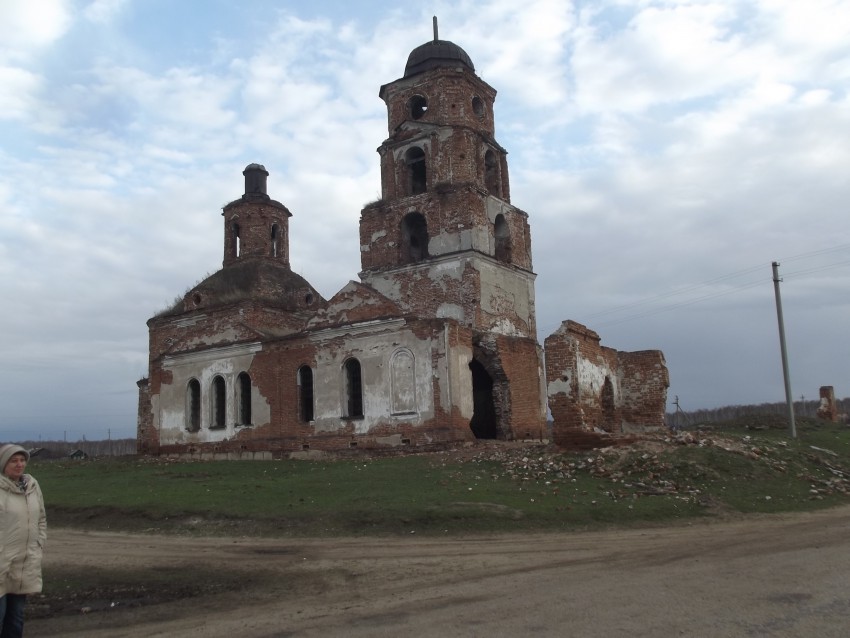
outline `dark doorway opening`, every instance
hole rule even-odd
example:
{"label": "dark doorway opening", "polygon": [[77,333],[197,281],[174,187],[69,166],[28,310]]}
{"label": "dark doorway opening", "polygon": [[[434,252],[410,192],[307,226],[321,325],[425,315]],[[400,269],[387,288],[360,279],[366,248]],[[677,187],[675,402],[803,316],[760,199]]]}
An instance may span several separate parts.
{"label": "dark doorway opening", "polygon": [[613,385],[610,378],[606,376],[602,389],[601,394],[602,429],[608,432],[614,432],[616,424],[616,410]]}
{"label": "dark doorway opening", "polygon": [[493,396],[493,380],[481,363],[474,359],[468,364],[472,375],[473,397],[473,415],[469,425],[476,439],[497,439],[497,422],[495,406]]}

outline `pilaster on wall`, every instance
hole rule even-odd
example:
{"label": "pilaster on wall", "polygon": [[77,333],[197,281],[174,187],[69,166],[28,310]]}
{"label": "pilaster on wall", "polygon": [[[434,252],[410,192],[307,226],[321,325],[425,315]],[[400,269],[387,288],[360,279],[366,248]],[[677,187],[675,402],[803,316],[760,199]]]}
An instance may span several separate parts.
{"label": "pilaster on wall", "polygon": [[545,339],[545,367],[549,406],[553,419],[553,440],[558,445],[588,447],[587,435],[593,433],[610,443],[610,436],[620,436],[635,431],[663,427],[666,402],[666,390],[669,384],[667,370],[661,351],[647,351],[632,353],[620,352],[601,345],[599,335],[585,326],[573,321],[564,321],[557,331]]}

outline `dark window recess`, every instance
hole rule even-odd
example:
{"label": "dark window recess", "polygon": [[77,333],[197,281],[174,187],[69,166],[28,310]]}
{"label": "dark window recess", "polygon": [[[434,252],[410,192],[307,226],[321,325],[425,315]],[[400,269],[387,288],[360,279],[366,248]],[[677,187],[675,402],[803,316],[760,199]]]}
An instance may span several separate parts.
{"label": "dark window recess", "polygon": [[412,147],[405,153],[405,163],[408,169],[409,185],[410,194],[413,195],[423,193],[427,190],[426,162],[425,153],[420,147]]}
{"label": "dark window recess", "polygon": [[217,376],[213,379],[212,386],[212,416],[210,428],[224,428],[226,424],[225,420],[226,416],[226,386],[225,381],[222,376]]}
{"label": "dark window recess", "polygon": [[313,420],[314,416],[314,402],[313,373],[311,368],[305,365],[300,367],[298,372],[299,398],[299,417],[302,422],[309,422]]}
{"label": "dark window recess", "polygon": [[472,106],[474,114],[479,117],[484,117],[485,108],[483,100],[480,97],[476,96],[472,100]]}
{"label": "dark window recess", "polygon": [[498,160],[496,155],[492,150],[488,150],[485,154],[484,160],[485,168],[485,187],[490,194],[497,196],[501,196],[499,169]]}
{"label": "dark window recess", "polygon": [[271,230],[271,251],[273,257],[279,257],[279,228],[277,224],[273,224]]}
{"label": "dark window recess", "polygon": [[241,246],[240,227],[238,223],[233,223],[231,229],[231,257],[240,257]]}
{"label": "dark window recess", "polygon": [[417,120],[422,118],[426,114],[428,107],[426,98],[420,95],[414,95],[409,101],[409,105],[410,115],[412,119]]}
{"label": "dark window recess", "polygon": [[346,416],[349,417],[363,417],[363,405],[362,386],[361,367],[359,361],[355,359],[349,359],[345,364]]}
{"label": "dark window recess", "polygon": [[201,390],[199,381],[196,378],[189,381],[187,388],[187,421],[186,426],[188,431],[193,432],[197,432],[200,428],[200,398]]}
{"label": "dark window recess", "polygon": [[429,239],[426,219],[421,213],[413,212],[406,215],[403,219],[401,225],[401,235],[402,263],[412,263],[420,261],[428,257],[428,249]]}
{"label": "dark window recess", "polygon": [[500,261],[508,263],[512,258],[512,245],[510,231],[504,215],[500,214],[496,217],[494,226],[495,244],[495,258]]}
{"label": "dark window recess", "polygon": [[247,373],[243,372],[238,375],[239,424],[248,425],[252,423],[251,402],[251,378]]}

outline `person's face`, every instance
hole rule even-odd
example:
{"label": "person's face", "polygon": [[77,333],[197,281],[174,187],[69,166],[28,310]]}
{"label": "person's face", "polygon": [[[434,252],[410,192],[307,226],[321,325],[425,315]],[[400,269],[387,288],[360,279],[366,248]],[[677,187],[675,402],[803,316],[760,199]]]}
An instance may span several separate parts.
{"label": "person's face", "polygon": [[15,453],[7,463],[4,469],[4,474],[9,478],[16,481],[22,476],[25,470],[27,462],[26,457],[23,453]]}

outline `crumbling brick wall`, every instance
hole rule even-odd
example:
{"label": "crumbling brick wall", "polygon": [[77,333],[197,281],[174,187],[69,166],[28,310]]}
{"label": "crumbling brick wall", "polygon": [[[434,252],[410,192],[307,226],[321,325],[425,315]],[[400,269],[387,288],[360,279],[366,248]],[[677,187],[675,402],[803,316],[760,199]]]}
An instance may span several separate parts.
{"label": "crumbling brick wall", "polygon": [[137,443],[137,453],[142,454],[148,454],[157,453],[159,443],[157,430],[153,425],[153,416],[152,411],[149,378],[144,378],[137,381],[138,391]]}
{"label": "crumbling brick wall", "polygon": [[619,369],[621,382],[622,402],[621,418],[624,430],[650,428],[660,428],[665,425],[664,418],[666,411],[667,388],[669,387],[669,375],[663,353],[659,349],[634,352],[618,352]]}
{"label": "crumbling brick wall", "polygon": [[569,446],[579,440],[584,441],[583,433],[605,433],[617,436],[638,429],[662,427],[666,403],[666,390],[669,384],[663,354],[659,351],[624,353],[601,345],[599,334],[574,321],[564,321],[557,331],[545,339],[545,362],[547,393],[553,421],[553,439],[556,444]]}

